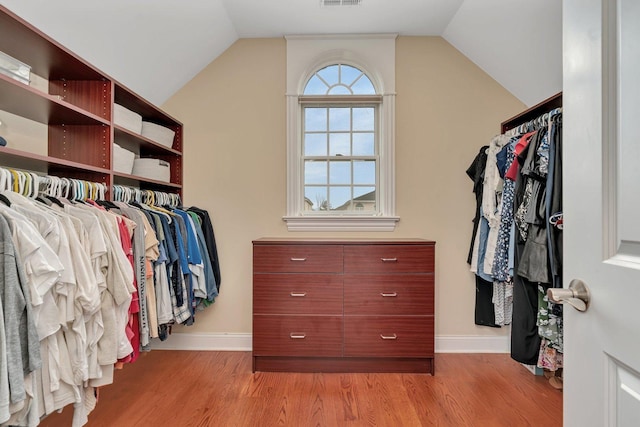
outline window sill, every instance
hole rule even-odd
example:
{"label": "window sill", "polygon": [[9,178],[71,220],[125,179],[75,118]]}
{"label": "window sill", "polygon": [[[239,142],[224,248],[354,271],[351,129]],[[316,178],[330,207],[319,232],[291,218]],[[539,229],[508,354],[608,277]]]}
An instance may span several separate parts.
{"label": "window sill", "polygon": [[288,231],[371,231],[390,232],[395,230],[395,227],[400,218],[393,216],[347,216],[339,217],[317,216],[286,216],[282,218],[287,224]]}

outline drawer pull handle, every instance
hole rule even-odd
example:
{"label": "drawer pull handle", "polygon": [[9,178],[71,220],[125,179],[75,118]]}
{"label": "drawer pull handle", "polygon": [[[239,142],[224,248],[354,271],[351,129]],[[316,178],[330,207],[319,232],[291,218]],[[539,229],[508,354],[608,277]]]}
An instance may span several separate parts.
{"label": "drawer pull handle", "polygon": [[293,258],[293,257],[289,259],[293,262],[302,262],[306,261],[307,258]]}
{"label": "drawer pull handle", "polygon": [[397,335],[394,333],[395,334],[387,335],[380,334],[381,339],[386,340],[395,340],[397,339]]}
{"label": "drawer pull handle", "polygon": [[394,257],[395,258],[381,258],[382,262],[397,262],[398,260],[398,259]]}
{"label": "drawer pull handle", "polygon": [[306,295],[305,291],[300,293],[292,292],[290,294],[291,297],[305,297]]}
{"label": "drawer pull handle", "polygon": [[306,338],[306,334],[304,333],[290,333],[290,338],[293,339],[304,339]]}
{"label": "drawer pull handle", "polygon": [[383,292],[379,294],[383,297],[397,297],[398,294],[395,292],[389,293],[385,293]]}

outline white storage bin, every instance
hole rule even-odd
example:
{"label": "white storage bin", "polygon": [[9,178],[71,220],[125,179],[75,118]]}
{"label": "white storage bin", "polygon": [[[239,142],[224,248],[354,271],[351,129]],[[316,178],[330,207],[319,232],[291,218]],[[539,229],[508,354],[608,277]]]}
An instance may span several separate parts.
{"label": "white storage bin", "polygon": [[128,174],[132,174],[133,166],[134,165],[135,153],[125,149],[114,143],[113,146],[113,170],[119,172]]}
{"label": "white storage bin", "polygon": [[118,104],[114,104],[114,123],[135,133],[141,134],[142,130],[142,116]]}
{"label": "white storage bin", "polygon": [[30,81],[31,74],[31,67],[28,65],[0,51],[0,73],[1,73],[10,77],[25,84],[29,85]]}
{"label": "white storage bin", "polygon": [[167,162],[159,159],[149,158],[135,158],[133,166],[133,175],[135,175],[159,181],[170,182],[170,164]]}
{"label": "white storage bin", "polygon": [[175,134],[174,130],[155,124],[155,123],[143,121],[142,124],[142,135],[168,148],[172,148]]}

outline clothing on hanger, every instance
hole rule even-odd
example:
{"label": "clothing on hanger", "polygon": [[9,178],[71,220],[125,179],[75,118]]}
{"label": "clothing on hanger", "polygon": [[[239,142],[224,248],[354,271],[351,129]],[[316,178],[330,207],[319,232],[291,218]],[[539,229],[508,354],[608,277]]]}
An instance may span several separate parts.
{"label": "clothing on hanger", "polygon": [[[0,332],[0,422],[12,425],[36,425],[41,418],[68,405],[74,405],[74,423],[82,424],[96,403],[95,388],[112,383],[114,367],[135,362],[140,351],[148,351],[152,338],[166,339],[173,324],[192,324],[198,311],[211,304],[218,294],[202,223],[187,212],[176,208],[181,200],[153,192],[146,202],[161,202],[162,206],[146,204],[142,197],[130,204],[93,199],[107,193],[103,184],[53,177],[41,177],[31,173],[0,168],[0,233],[4,246],[5,283],[0,290]],[[19,323],[6,322],[7,316]]]}
{"label": "clothing on hanger", "polygon": [[[562,367],[562,319],[561,306],[543,301],[547,287],[561,285],[562,252],[561,159],[561,137],[562,109],[557,108],[519,125],[492,140],[488,147],[485,165],[477,165],[477,161],[484,161],[484,146],[466,173],[473,181],[477,201],[476,216],[468,259],[471,269],[476,275],[476,324],[490,326],[511,324],[511,355],[515,360],[528,364]],[[487,321],[487,300],[490,294],[494,318]],[[482,174],[482,184],[479,189],[476,182]],[[492,230],[496,232],[497,239],[490,238]],[[480,307],[485,315],[478,315]],[[505,136],[509,140],[503,144]]]}

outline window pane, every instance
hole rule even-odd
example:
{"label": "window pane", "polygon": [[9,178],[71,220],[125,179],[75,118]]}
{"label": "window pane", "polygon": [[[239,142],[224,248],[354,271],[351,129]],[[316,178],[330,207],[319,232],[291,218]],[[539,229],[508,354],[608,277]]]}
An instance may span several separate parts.
{"label": "window pane", "polygon": [[351,197],[351,187],[329,187],[329,202],[331,210],[351,210],[351,205],[350,201]]}
{"label": "window pane", "polygon": [[374,133],[353,133],[353,156],[371,156],[375,155]]}
{"label": "window pane", "polygon": [[329,171],[330,180],[330,184],[351,184],[351,161],[330,161]]}
{"label": "window pane", "polygon": [[375,187],[354,187],[354,209],[357,211],[376,211],[376,196]]}
{"label": "window pane", "polygon": [[353,131],[371,131],[375,130],[374,108],[353,108]]}
{"label": "window pane", "polygon": [[323,68],[316,73],[331,86],[339,83],[338,74],[338,65],[334,65]]}
{"label": "window pane", "polygon": [[315,75],[308,81],[306,86],[302,94],[309,95],[324,95],[327,93],[328,87],[325,83]]}
{"label": "window pane", "polygon": [[320,210],[328,210],[328,202],[327,187],[318,187],[307,186],[305,189],[305,210],[309,210],[309,209],[317,211]]}
{"label": "window pane", "polygon": [[[376,199],[380,164],[377,157],[379,151],[378,128],[378,106],[359,102],[351,103],[332,103],[331,98],[325,101],[312,104],[301,103],[302,121],[302,140],[303,208],[307,213],[333,211],[336,216],[343,212],[360,213],[368,215],[377,213]],[[339,95],[348,100],[350,95],[368,95],[377,94],[372,82],[358,67],[335,63],[316,72],[307,82],[303,91],[304,95]]]}
{"label": "window pane", "polygon": [[305,131],[326,131],[327,123],[327,108],[304,108],[305,120]]}
{"label": "window pane", "polygon": [[350,131],[350,108],[329,108],[329,130],[334,131]]}
{"label": "window pane", "polygon": [[346,156],[350,155],[350,133],[332,133],[329,135],[330,147],[329,154],[332,156],[340,156],[338,155]]}
{"label": "window pane", "polygon": [[376,93],[375,89],[372,83],[366,75],[361,76],[351,87],[352,91],[356,94],[370,94],[372,95]]}
{"label": "window pane", "polygon": [[304,173],[305,179],[304,181],[305,185],[310,184],[325,184],[328,182],[327,171],[327,161],[322,161],[306,160],[305,163]]}
{"label": "window pane", "polygon": [[354,187],[354,200],[361,201],[375,201],[375,187]]}
{"label": "window pane", "polygon": [[345,85],[349,86],[354,83],[354,81],[363,73],[359,69],[346,65],[340,65],[341,77],[341,83]]}
{"label": "window pane", "polygon": [[354,184],[364,184],[375,185],[376,181],[375,176],[376,178],[376,162],[373,160],[353,160]]}
{"label": "window pane", "polygon": [[305,134],[304,149],[304,156],[327,156],[327,133],[321,133],[319,134]]}
{"label": "window pane", "polygon": [[350,95],[352,94],[351,90],[347,87],[342,85],[336,85],[338,86],[334,86],[329,90],[328,94],[333,95]]}

